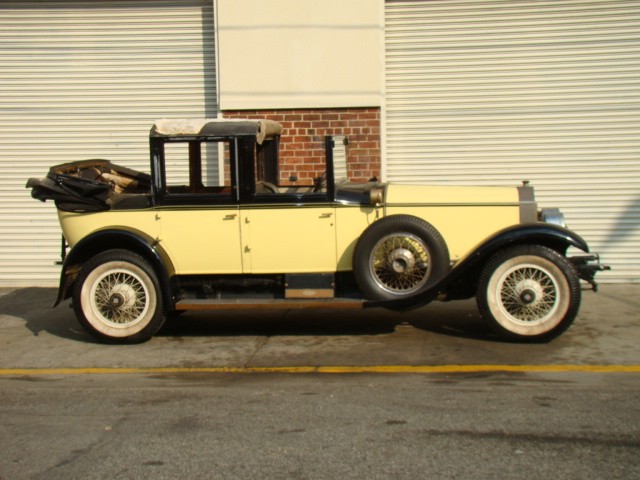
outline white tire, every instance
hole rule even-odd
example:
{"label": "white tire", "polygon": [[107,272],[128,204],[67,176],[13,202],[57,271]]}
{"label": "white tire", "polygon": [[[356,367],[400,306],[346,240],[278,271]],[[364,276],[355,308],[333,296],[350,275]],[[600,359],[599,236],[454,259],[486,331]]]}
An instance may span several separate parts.
{"label": "white tire", "polygon": [[579,308],[581,292],[579,279],[573,266],[564,256],[546,247],[535,245],[524,245],[510,248],[495,255],[485,266],[478,285],[477,302],[481,314],[493,329],[506,337],[523,340],[549,340],[556,337],[567,329],[576,317]]}
{"label": "white tire", "polygon": [[162,326],[164,319],[161,297],[158,281],[154,271],[140,255],[124,250],[110,250],[95,256],[84,265],[77,278],[74,293],[74,308],[81,325],[90,333],[99,339],[119,343],[135,343],[148,340]]}

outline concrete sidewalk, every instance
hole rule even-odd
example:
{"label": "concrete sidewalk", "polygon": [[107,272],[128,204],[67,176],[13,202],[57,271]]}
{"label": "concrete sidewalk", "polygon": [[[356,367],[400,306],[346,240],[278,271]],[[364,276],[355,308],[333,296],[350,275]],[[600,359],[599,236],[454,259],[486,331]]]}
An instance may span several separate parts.
{"label": "concrete sidewalk", "polygon": [[547,344],[521,344],[500,341],[488,331],[478,314],[474,301],[436,302],[419,310],[403,314],[377,309],[358,311],[315,310],[311,311],[253,311],[210,313],[189,313],[169,322],[156,337],[143,345],[119,346],[98,344],[80,328],[68,302],[51,309],[57,290],[46,288],[0,289],[0,369],[33,368],[88,368],[223,367],[238,368],[272,366],[447,365],[640,365],[640,285],[602,285],[599,293],[584,291],[581,311],[575,323],[563,336]]}

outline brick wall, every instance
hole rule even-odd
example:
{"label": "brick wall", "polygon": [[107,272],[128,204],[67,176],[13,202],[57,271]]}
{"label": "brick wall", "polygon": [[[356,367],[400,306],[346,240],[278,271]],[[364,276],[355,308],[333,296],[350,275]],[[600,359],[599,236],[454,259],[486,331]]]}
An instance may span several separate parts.
{"label": "brick wall", "polygon": [[347,109],[312,109],[241,111],[225,111],[222,116],[229,118],[268,119],[276,121],[283,125],[280,147],[280,162],[279,171],[282,184],[286,184],[290,175],[295,172],[299,179],[298,184],[309,184],[313,178],[322,174],[324,170],[324,136],[329,135],[345,135],[349,141],[346,149],[348,176],[349,180],[355,182],[365,182],[374,176],[380,177],[380,108],[349,108]]}

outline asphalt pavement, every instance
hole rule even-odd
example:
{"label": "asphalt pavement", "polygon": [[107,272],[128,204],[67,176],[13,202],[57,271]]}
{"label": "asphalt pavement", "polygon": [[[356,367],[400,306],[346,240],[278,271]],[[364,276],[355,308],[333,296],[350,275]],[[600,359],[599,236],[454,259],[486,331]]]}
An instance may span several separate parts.
{"label": "asphalt pavement", "polygon": [[350,478],[359,479],[417,478],[452,479],[621,479],[640,478],[640,294],[640,285],[603,285],[599,293],[584,292],[582,309],[574,325],[558,339],[544,344],[509,343],[498,339],[484,326],[472,301],[439,303],[405,314],[382,311],[254,311],[184,314],[169,322],[158,335],[143,345],[100,345],[81,329],[67,303],[52,309],[55,288],[0,289],[0,480],[26,479],[249,478],[316,479]]}
{"label": "asphalt pavement", "polygon": [[374,366],[527,365],[640,366],[640,285],[603,285],[598,293],[584,292],[581,310],[574,324],[565,334],[547,344],[525,344],[502,341],[491,333],[482,321],[473,301],[436,302],[416,311],[400,313],[377,309],[344,312],[333,310],[287,311],[283,310],[186,313],[167,322],[159,334],[144,344],[127,346],[105,345],[94,341],[78,324],[68,302],[52,308],[57,290],[45,288],[0,289],[0,367],[6,375],[12,369],[101,368],[163,368],[222,369]]}

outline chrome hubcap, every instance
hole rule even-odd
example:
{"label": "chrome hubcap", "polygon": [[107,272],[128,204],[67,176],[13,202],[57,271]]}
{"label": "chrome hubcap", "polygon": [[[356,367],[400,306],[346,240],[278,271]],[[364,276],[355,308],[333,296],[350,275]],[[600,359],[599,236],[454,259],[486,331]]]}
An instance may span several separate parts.
{"label": "chrome hubcap", "polygon": [[400,248],[393,251],[389,256],[388,260],[391,267],[396,273],[401,274],[406,272],[414,268],[416,262],[415,257],[412,252],[404,248]]}

